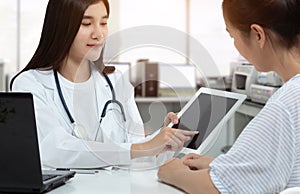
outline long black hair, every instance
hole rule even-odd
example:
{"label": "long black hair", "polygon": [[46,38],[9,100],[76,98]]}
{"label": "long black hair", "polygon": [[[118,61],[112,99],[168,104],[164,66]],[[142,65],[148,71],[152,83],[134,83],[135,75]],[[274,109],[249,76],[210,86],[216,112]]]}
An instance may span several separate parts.
{"label": "long black hair", "polygon": [[103,2],[106,8],[109,17],[110,10],[108,0],[49,0],[45,16],[44,21],[43,27],[39,44],[33,56],[25,68],[20,71],[16,76],[14,76],[10,83],[10,89],[12,88],[13,82],[18,75],[25,71],[32,69],[50,70],[51,69],[57,70],[68,54],[71,46],[76,36],[81,24],[84,14],[86,10],[90,5],[95,4],[101,1]]}

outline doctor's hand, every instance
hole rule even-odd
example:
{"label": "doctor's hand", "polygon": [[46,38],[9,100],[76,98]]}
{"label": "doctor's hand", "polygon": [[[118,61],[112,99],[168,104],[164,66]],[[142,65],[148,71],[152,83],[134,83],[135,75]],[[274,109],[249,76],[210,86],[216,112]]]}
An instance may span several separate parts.
{"label": "doctor's hand", "polygon": [[185,142],[189,141],[194,135],[198,134],[198,131],[190,131],[166,127],[162,129],[161,130],[160,132],[155,138],[151,139],[155,142],[155,146],[159,147],[160,145],[162,148],[162,149],[159,153],[166,151],[178,151],[182,149]]}
{"label": "doctor's hand", "polygon": [[132,144],[131,149],[131,158],[134,158],[146,156],[154,156],[166,151],[170,150],[173,151],[177,151],[182,149],[185,142],[190,140],[192,135],[198,134],[198,131],[190,131],[166,127],[162,129],[161,129],[159,133],[154,137],[150,140],[144,143],[138,144]]}
{"label": "doctor's hand", "polygon": [[154,155],[167,151],[177,151],[182,149],[185,142],[190,140],[192,136],[198,133],[198,131],[190,131],[165,127],[155,136],[155,137],[148,142],[150,147],[153,152]]}
{"label": "doctor's hand", "polygon": [[209,164],[215,159],[206,156],[190,153],[192,154],[188,154],[182,158],[183,164],[187,166],[192,170],[198,170],[202,169],[209,168]]}
{"label": "doctor's hand", "polygon": [[164,120],[164,123],[163,127],[165,127],[169,125],[169,123],[178,124],[179,121],[176,113],[172,112],[169,112],[166,116]]}

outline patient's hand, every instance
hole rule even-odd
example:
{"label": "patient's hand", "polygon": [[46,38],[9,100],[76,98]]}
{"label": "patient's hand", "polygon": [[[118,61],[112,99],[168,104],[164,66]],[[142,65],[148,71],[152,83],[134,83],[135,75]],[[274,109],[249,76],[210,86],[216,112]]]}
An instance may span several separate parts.
{"label": "patient's hand", "polygon": [[175,158],[173,158],[161,166],[160,167],[158,171],[158,178],[162,181],[169,184],[174,185],[178,185],[180,178],[185,177],[181,175],[182,173],[185,174],[189,171],[189,168],[183,164],[181,159]]}
{"label": "patient's hand", "polygon": [[214,158],[211,158],[209,157],[196,154],[188,154],[182,158],[184,164],[190,168],[192,170],[197,170],[209,168],[209,164],[212,162]]}

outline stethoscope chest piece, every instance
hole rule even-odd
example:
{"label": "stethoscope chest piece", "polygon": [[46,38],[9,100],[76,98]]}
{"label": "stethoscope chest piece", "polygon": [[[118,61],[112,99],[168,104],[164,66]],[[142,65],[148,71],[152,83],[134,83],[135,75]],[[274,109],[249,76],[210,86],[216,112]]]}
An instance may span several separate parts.
{"label": "stethoscope chest piece", "polygon": [[77,137],[78,138],[82,139],[87,140],[88,136],[86,131],[84,127],[80,125],[76,124],[73,124],[73,135]]}

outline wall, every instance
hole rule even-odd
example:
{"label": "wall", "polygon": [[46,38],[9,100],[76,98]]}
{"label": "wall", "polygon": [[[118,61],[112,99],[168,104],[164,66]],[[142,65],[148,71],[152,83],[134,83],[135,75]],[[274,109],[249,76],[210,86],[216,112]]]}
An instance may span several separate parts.
{"label": "wall", "polygon": [[[117,56],[112,55],[107,51],[108,58],[114,60],[114,56],[117,60],[128,61],[134,64],[138,58],[149,58],[150,60],[168,63],[194,63],[208,76],[228,75],[230,71],[229,63],[237,57],[238,53],[234,47],[232,40],[226,31],[222,13],[221,5],[222,1],[218,0],[158,0],[147,1],[133,0],[128,0],[124,1],[119,1],[119,30],[112,34],[118,37],[119,48]],[[165,27],[170,29],[147,28],[142,35],[143,26],[152,25]],[[170,44],[164,40],[174,41]],[[153,41],[155,39],[160,41]],[[161,33],[156,32],[161,31]]]}
{"label": "wall", "polygon": [[[234,46],[233,41],[227,33],[225,24],[224,24],[221,6],[222,2],[221,0],[190,0],[190,35],[202,44],[212,57],[218,68],[219,72],[212,72],[210,73],[213,75],[218,75],[218,73],[222,75],[229,75],[230,71],[229,65],[230,61],[231,61],[238,57],[238,53]],[[198,52],[196,51],[190,51],[193,52]]]}
{"label": "wall", "polygon": [[10,66],[12,70],[16,69],[17,59],[17,30],[16,32],[17,26],[17,1],[12,1],[0,0],[0,59],[4,60],[5,63],[7,67]]}
{"label": "wall", "polygon": [[[120,51],[121,53],[120,60],[129,61],[133,63],[140,58],[149,58],[150,60],[168,63],[185,63],[185,57],[179,54],[177,49],[171,48],[163,44],[163,41],[154,41],[156,40],[165,39],[172,36],[172,31],[177,31],[186,32],[186,0],[176,0],[174,4],[174,0],[153,0],[149,1],[131,0],[127,0],[125,1],[120,1],[120,29],[119,33],[122,33],[122,31],[129,30],[128,36],[123,38],[121,41],[121,47],[126,49]],[[147,27],[147,25],[153,25],[171,28],[165,33],[159,31],[164,29]],[[145,30],[145,33],[138,34],[134,27],[140,27],[139,31]],[[181,48],[185,49],[186,45],[184,41]],[[135,45],[131,43],[135,41]],[[172,12],[170,9],[172,6]]]}
{"label": "wall", "polygon": [[[109,21],[109,28],[112,35],[119,34],[126,30],[139,26],[150,25],[156,25],[166,27],[190,37],[198,41],[208,52],[212,57],[218,69],[218,74],[227,75],[229,72],[229,61],[237,55],[231,40],[227,34],[223,22],[220,0],[155,0],[150,1],[132,0],[121,1],[119,0],[111,0],[111,17]],[[0,34],[0,58],[5,60],[6,64],[6,72],[14,72],[25,66],[33,54],[37,46],[39,39],[46,7],[48,0],[28,0],[24,1],[18,0],[0,0],[0,23],[1,27]],[[138,58],[149,58],[152,60],[167,63],[186,63],[186,59],[193,55],[197,55],[199,51],[187,47],[188,43],[185,38],[178,38],[173,42],[179,42],[175,45],[180,46],[180,50],[159,45],[140,45],[136,47],[132,47],[120,52],[118,56],[112,56],[121,61],[129,61],[134,63]],[[132,36],[124,37],[118,35],[117,44],[122,48],[128,39],[133,40],[137,37]],[[20,4],[20,26],[19,30],[20,34],[19,38],[20,44],[18,44],[18,29],[17,25],[18,13],[18,1]],[[155,34],[156,38],[169,38],[170,34],[168,33]],[[210,76],[217,72],[207,70]],[[187,23],[187,17],[190,17],[190,23]],[[190,2],[190,7],[186,6],[188,1]],[[187,10],[190,10],[190,14],[187,14]],[[149,34],[153,33],[149,30]]]}
{"label": "wall", "polygon": [[[34,52],[37,46],[41,32],[44,15],[46,8],[47,0],[29,0],[25,1],[17,0],[12,0],[8,1],[4,0],[0,0],[0,23],[1,27],[0,36],[0,58],[4,59],[6,64],[6,71],[7,73],[16,71],[20,68],[25,66],[30,59]],[[19,26],[16,24],[20,24]]]}

